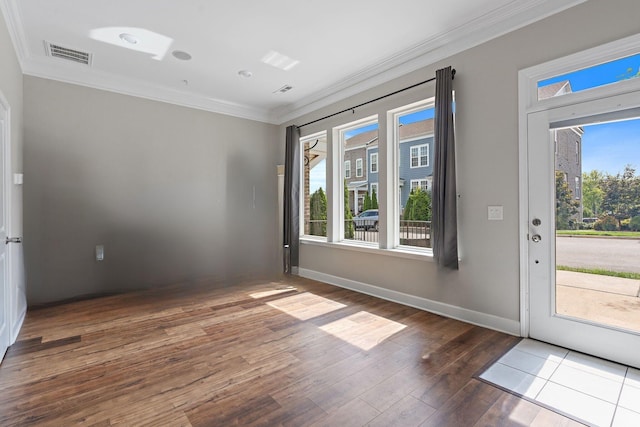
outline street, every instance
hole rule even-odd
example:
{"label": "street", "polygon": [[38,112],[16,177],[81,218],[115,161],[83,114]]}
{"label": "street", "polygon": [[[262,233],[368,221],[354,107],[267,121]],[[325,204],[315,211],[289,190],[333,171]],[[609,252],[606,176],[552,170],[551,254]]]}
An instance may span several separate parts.
{"label": "street", "polygon": [[614,271],[640,273],[640,239],[607,238],[589,237],[579,237],[557,236],[556,241],[556,263],[563,266],[589,268],[599,268]]}

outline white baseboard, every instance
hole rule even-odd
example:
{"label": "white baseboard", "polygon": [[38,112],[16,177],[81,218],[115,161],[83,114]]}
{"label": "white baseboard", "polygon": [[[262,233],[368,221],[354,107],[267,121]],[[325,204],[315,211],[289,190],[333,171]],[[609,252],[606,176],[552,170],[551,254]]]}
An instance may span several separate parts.
{"label": "white baseboard", "polygon": [[319,281],[394,302],[465,322],[490,329],[516,336],[520,336],[520,322],[492,315],[455,306],[404,293],[375,286],[299,267],[299,276]]}

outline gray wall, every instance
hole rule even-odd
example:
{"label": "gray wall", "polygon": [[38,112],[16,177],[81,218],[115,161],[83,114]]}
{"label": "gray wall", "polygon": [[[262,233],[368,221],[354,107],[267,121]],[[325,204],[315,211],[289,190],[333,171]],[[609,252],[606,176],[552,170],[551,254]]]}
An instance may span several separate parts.
{"label": "gray wall", "polygon": [[[89,294],[133,289],[195,280],[228,281],[244,277],[276,275],[281,264],[277,257],[277,184],[276,165],[282,162],[282,143],[276,126],[33,77],[24,77],[25,124],[25,244],[29,303],[40,303]],[[105,261],[96,263],[93,250],[98,243],[105,246]]]}
{"label": "gray wall", "polygon": [[[405,293],[515,321],[519,320],[518,147],[518,107],[517,84],[518,70],[637,33],[640,4],[635,0],[592,0],[578,6],[383,85],[293,121],[300,124],[423,80],[434,75],[436,69],[449,65],[457,69],[454,85],[456,92],[456,110],[459,204],[459,233],[462,261],[458,272],[440,272],[433,263],[321,246],[301,245],[300,267]],[[346,122],[433,95],[433,86],[426,86],[421,90],[408,92],[341,118]],[[487,205],[504,205],[504,221],[487,221]],[[341,124],[340,120],[333,119],[304,129],[304,134]],[[284,124],[280,129],[281,139],[284,134]]]}
{"label": "gray wall", "polygon": [[[12,169],[15,174],[23,171],[23,79],[21,69],[16,55],[3,17],[0,12],[0,91],[9,104],[11,119],[11,138]],[[12,251],[13,267],[12,276],[14,288],[17,292],[12,303],[12,315],[14,319],[25,310],[25,286],[23,264],[23,249],[21,245],[11,245],[7,247]],[[22,236],[23,230],[23,210],[22,206],[23,192],[23,187],[19,185],[12,185],[12,202],[11,223],[9,227],[10,233],[15,236]]]}

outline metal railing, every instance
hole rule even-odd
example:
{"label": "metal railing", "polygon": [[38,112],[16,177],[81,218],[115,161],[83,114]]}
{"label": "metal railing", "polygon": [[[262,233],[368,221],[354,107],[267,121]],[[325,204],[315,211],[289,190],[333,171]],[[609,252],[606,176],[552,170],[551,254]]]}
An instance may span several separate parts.
{"label": "metal railing", "polygon": [[[431,247],[430,234],[431,221],[418,221],[400,220],[399,229],[399,237],[400,245],[429,248]],[[368,242],[379,242],[378,224],[377,220],[355,220],[345,220],[345,239]],[[316,236],[326,236],[326,220],[307,220],[305,226],[305,234]]]}

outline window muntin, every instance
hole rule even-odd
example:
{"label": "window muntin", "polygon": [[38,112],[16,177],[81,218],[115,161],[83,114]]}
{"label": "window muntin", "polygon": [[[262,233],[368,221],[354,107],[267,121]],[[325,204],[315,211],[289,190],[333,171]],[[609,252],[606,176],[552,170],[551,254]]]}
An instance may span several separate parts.
{"label": "window muntin", "polygon": [[640,78],[640,53],[582,68],[575,71],[539,81],[537,82],[538,94],[538,101],[592,89],[621,82],[630,79]]}
{"label": "window muntin", "polygon": [[370,184],[370,194],[373,195],[375,191],[376,196],[377,195],[379,195],[378,184],[377,182]]}
{"label": "window muntin", "polygon": [[351,178],[351,162],[348,160],[344,162],[345,179],[346,178]]}
{"label": "window muntin", "polygon": [[371,153],[370,156],[370,173],[377,173],[378,171],[378,153]]}
{"label": "window muntin", "polygon": [[363,177],[363,159],[361,158],[357,158],[356,161],[356,177]]}
{"label": "window muntin", "polygon": [[419,179],[411,180],[411,191],[413,191],[419,188],[422,191],[431,191],[430,180],[426,178],[424,179]]}

